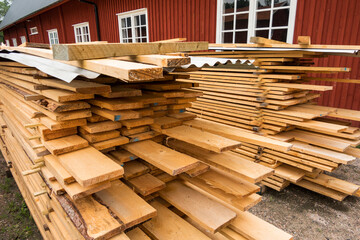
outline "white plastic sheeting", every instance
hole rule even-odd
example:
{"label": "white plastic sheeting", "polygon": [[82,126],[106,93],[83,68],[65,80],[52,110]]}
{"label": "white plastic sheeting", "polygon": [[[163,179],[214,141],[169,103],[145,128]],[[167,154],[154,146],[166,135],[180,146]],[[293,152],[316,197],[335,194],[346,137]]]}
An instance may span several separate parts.
{"label": "white plastic sheeting", "polygon": [[77,67],[66,64],[53,60],[35,56],[27,54],[5,51],[0,51],[0,57],[15,61],[30,67],[33,67],[49,75],[62,80],[69,83],[78,76],[83,76],[87,78],[92,79],[96,78],[101,74],[91,71],[87,70]]}
{"label": "white plastic sheeting", "polygon": [[252,66],[254,61],[255,60],[241,59],[235,59],[223,58],[203,57],[195,57],[191,56],[191,63],[187,65],[182,66],[182,68],[198,67],[196,68],[198,68],[215,66],[219,64],[227,64],[229,63],[234,64],[238,63]]}

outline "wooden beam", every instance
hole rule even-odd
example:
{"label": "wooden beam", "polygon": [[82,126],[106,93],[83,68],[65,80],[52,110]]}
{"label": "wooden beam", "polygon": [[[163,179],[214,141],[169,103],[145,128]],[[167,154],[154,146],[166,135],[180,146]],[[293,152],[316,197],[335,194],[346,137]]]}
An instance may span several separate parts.
{"label": "wooden beam", "polygon": [[136,55],[159,54],[179,52],[189,51],[193,51],[208,50],[208,42],[159,42],[157,43],[117,43],[95,44],[60,44],[54,45],[52,49],[53,53],[53,58],[59,60],[63,60],[68,61],[101,58],[117,57],[121,56]]}

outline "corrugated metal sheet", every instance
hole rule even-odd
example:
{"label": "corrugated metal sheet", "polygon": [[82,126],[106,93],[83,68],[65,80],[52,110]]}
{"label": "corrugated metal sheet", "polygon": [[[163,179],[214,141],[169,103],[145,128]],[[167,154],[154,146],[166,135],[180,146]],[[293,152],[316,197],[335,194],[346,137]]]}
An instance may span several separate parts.
{"label": "corrugated metal sheet", "polygon": [[[297,42],[297,36],[311,36],[311,42],[321,44],[360,45],[360,16],[359,12],[360,6],[360,1],[356,0],[319,0],[315,1],[311,0],[298,0],[297,12],[295,24],[294,38],[294,42]],[[334,86],[334,91],[326,92],[318,100],[319,104],[326,106],[345,108],[349,109],[360,110],[360,84],[338,83],[323,82],[317,81],[316,84]],[[317,66],[349,67],[353,70],[349,73],[340,73],[334,76],[339,78],[360,79],[360,58],[332,56],[328,58],[322,59],[316,61]],[[313,76],[325,77],[329,77],[321,73]],[[357,126],[360,127],[360,123],[353,123]]]}

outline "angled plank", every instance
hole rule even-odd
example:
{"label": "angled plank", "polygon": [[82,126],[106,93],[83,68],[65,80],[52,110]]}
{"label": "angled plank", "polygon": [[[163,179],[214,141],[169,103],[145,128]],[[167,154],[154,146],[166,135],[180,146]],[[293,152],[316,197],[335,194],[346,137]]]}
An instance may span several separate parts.
{"label": "angled plank", "polygon": [[68,136],[47,141],[44,141],[44,146],[54,155],[59,155],[65,153],[70,152],[87,147],[88,146],[88,142],[84,139],[77,135],[70,135],[72,136]]}

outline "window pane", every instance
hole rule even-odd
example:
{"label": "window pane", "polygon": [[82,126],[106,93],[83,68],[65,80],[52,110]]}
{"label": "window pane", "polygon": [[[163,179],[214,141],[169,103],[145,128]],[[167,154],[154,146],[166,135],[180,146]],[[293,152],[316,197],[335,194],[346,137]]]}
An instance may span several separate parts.
{"label": "window pane", "polygon": [[134,19],[135,23],[133,24],[136,26],[140,26],[141,24],[140,23],[140,19],[139,15],[137,16],[135,16]]}
{"label": "window pane", "polygon": [[264,11],[262,12],[257,12],[256,19],[256,27],[258,28],[265,27],[269,27],[270,19],[270,11]]}
{"label": "window pane", "polygon": [[272,30],[272,34],[271,39],[281,41],[286,42],[287,38],[287,29],[274,29],[276,30]]}
{"label": "window pane", "polygon": [[131,18],[129,17],[126,18],[127,23],[127,27],[131,27]]}
{"label": "window pane", "polygon": [[255,35],[259,37],[269,38],[268,33],[269,35],[269,30],[257,30]]}
{"label": "window pane", "polygon": [[272,8],[271,7],[272,0],[257,0],[257,5],[258,9]]}
{"label": "window pane", "polygon": [[121,21],[121,27],[124,28],[126,27],[126,22],[125,18],[122,18]]}
{"label": "window pane", "polygon": [[140,37],[141,36],[140,33],[141,35],[140,31],[140,27],[136,27],[135,30],[135,37]]}
{"label": "window pane", "polygon": [[141,27],[141,35],[142,37],[146,36],[146,27]]}
{"label": "window pane", "polygon": [[147,38],[142,38],[142,42],[147,42]]}
{"label": "window pane", "polygon": [[289,13],[289,9],[281,9],[279,10],[274,10],[273,12],[273,16],[272,25],[273,27],[280,26],[287,26],[288,24]]}
{"label": "window pane", "polygon": [[126,30],[128,31],[127,32],[128,38],[132,38],[132,29],[130,28]]}
{"label": "window pane", "polygon": [[249,0],[237,0],[237,12],[245,11],[249,11]]}
{"label": "window pane", "polygon": [[247,31],[242,31],[244,32],[236,32],[235,35],[235,43],[246,43],[247,41]]}
{"label": "window pane", "polygon": [[223,22],[223,30],[233,30],[234,19],[234,15],[229,15],[231,16],[227,16],[223,17],[224,21]]}
{"label": "window pane", "polygon": [[128,43],[132,43],[132,39],[130,37],[128,40]]}
{"label": "window pane", "polygon": [[127,33],[126,29],[123,29],[122,32],[122,36],[123,38],[127,38],[128,36],[127,37]]}
{"label": "window pane", "polygon": [[236,29],[247,29],[248,27],[248,14],[237,14],[236,17]]}
{"label": "window pane", "polygon": [[274,8],[279,7],[290,6],[290,0],[275,0],[274,3]]}
{"label": "window pane", "polygon": [[222,12],[227,13],[233,13],[234,11],[234,0],[224,0],[223,3],[223,7],[224,11]]}
{"label": "window pane", "polygon": [[224,33],[223,34],[223,43],[233,43],[233,32],[226,32]]}
{"label": "window pane", "polygon": [[143,14],[140,16],[141,20],[141,25],[146,25],[146,19],[145,14]]}

